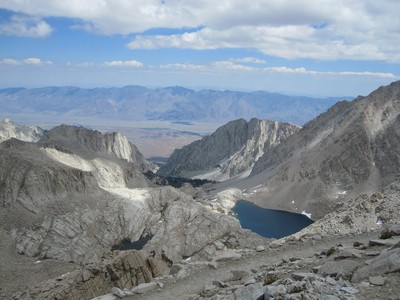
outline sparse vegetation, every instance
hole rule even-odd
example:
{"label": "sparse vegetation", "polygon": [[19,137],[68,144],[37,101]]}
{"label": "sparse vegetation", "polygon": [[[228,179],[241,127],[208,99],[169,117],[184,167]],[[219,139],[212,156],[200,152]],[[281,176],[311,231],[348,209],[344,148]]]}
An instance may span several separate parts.
{"label": "sparse vegetation", "polygon": [[291,294],[299,293],[303,291],[304,289],[304,288],[300,286],[296,286],[292,288],[289,292]]}
{"label": "sparse vegetation", "polygon": [[264,285],[269,285],[273,283],[278,280],[278,279],[277,275],[273,274],[268,274],[266,278],[264,280]]}
{"label": "sparse vegetation", "polygon": [[328,256],[330,256],[336,252],[336,249],[333,247],[332,247],[327,251],[326,256],[330,257]]}
{"label": "sparse vegetation", "polygon": [[396,232],[386,229],[382,231],[380,236],[378,237],[381,239],[389,239],[395,236],[399,236],[398,235]]}
{"label": "sparse vegetation", "polygon": [[362,246],[363,244],[360,242],[356,241],[353,243],[353,247],[357,248],[358,247]]}

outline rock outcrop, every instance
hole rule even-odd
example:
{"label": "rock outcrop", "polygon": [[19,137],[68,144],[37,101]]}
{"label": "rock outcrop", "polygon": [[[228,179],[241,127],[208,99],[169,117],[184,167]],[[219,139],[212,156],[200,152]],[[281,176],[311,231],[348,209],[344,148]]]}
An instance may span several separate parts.
{"label": "rock outcrop", "polygon": [[217,129],[213,134],[180,149],[174,151],[167,163],[159,169],[158,174],[164,176],[177,176],[216,180],[225,180],[250,171],[257,160],[264,155],[268,155],[269,150],[277,145],[286,138],[299,130],[299,127],[291,124],[280,122],[264,120],[252,119],[248,122],[242,118],[238,120],[232,121]]}
{"label": "rock outcrop", "polygon": [[45,131],[37,126],[25,126],[14,123],[8,119],[3,119],[5,120],[0,121],[0,143],[9,139],[14,138],[22,141],[33,142],[37,142],[43,135]]}
{"label": "rock outcrop", "polygon": [[14,295],[13,299],[22,299],[26,300],[33,299],[41,299],[45,300],[58,299],[60,300],[65,299],[90,299],[107,293],[113,288],[126,289],[130,289],[142,283],[149,283],[153,278],[153,268],[163,262],[159,262],[150,264],[148,259],[147,261],[139,251],[129,250],[113,255],[111,254],[100,262],[94,263],[88,263],[78,269],[53,279],[49,280],[30,288],[25,291],[18,294]]}
{"label": "rock outcrop", "polygon": [[91,130],[81,126],[82,127],[64,125],[60,125],[46,132],[40,142],[42,144],[58,145],[84,158],[89,159],[93,157],[102,157],[104,156],[108,158],[113,157],[119,159],[125,160],[133,164],[143,172],[150,170],[154,171],[155,166],[151,162],[147,161],[139,151],[136,146],[129,142],[126,137],[117,132],[103,134],[96,130]]}
{"label": "rock outcrop", "polygon": [[316,219],[331,211],[338,198],[345,196],[356,196],[363,193],[370,194],[379,190],[397,178],[400,165],[400,155],[398,151],[400,147],[400,82],[395,82],[388,86],[382,87],[365,97],[359,97],[351,102],[339,102],[326,112],[307,124],[296,134],[289,137],[258,160],[252,171],[253,180],[264,185],[262,196],[265,202],[270,207],[294,211],[296,206],[300,211],[305,210],[311,212]]}

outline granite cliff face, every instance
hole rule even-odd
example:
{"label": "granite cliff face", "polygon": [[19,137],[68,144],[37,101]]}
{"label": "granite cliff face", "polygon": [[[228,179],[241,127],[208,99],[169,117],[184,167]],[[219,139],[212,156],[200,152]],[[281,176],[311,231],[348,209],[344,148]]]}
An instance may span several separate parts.
{"label": "granite cliff face", "polygon": [[14,123],[8,119],[3,119],[5,120],[0,121],[0,143],[9,139],[14,138],[24,141],[31,142],[36,142],[44,135],[44,130],[37,126],[27,126],[19,125]]}
{"label": "granite cliff face", "polygon": [[249,172],[257,160],[262,156],[268,152],[286,138],[301,129],[297,126],[286,123],[273,121],[253,119],[247,122],[244,118],[238,120],[232,121],[217,129],[213,134],[180,149],[174,151],[167,163],[159,169],[158,174],[162,175],[192,177],[216,180],[225,180],[244,173]]}
{"label": "granite cliff face", "polygon": [[144,158],[135,145],[129,142],[126,137],[117,132],[103,134],[96,130],[91,130],[84,127],[69,126],[65,125],[60,125],[46,132],[40,141],[40,143],[45,145],[48,143],[60,146],[85,158],[98,157],[103,157],[121,159],[133,164],[141,169],[141,171],[154,170],[155,166]]}
{"label": "granite cliff face", "polygon": [[394,180],[399,173],[400,163],[400,93],[400,82],[395,82],[388,86],[379,88],[368,96],[358,98],[351,102],[339,102],[326,112],[307,124],[296,134],[291,136],[257,161],[252,171],[252,176],[264,184],[264,188],[260,192],[265,202],[272,207],[290,210],[306,210],[314,213],[317,217],[325,214],[331,210],[337,198],[345,196],[356,196],[362,193],[372,193],[379,190]]}

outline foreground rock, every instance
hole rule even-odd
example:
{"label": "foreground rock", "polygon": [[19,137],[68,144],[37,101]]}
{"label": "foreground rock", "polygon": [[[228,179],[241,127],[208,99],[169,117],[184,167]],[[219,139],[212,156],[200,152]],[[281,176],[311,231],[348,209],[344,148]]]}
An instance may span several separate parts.
{"label": "foreground rock", "polygon": [[[389,295],[395,295],[400,289],[396,283],[400,278],[399,268],[400,258],[398,254],[399,247],[387,248],[383,247],[369,246],[359,243],[353,243],[353,246],[332,245],[331,251],[321,251],[309,256],[282,258],[280,262],[260,266],[249,271],[245,269],[234,270],[226,279],[220,280],[214,277],[211,285],[206,285],[201,292],[196,295],[191,295],[190,299],[224,299],[228,300],[245,299],[370,299],[382,298],[383,299],[396,299]],[[341,251],[358,251],[362,245],[365,250],[362,255],[356,259],[342,256]],[[299,241],[294,244],[284,246],[283,253],[290,253],[290,247],[303,247],[307,244]],[[371,260],[370,250],[378,251],[379,255]],[[352,239],[343,237],[346,243],[350,243]],[[265,259],[258,255],[258,258],[261,264]],[[250,256],[247,260],[254,263]],[[279,257],[279,253],[274,254]]]}
{"label": "foreground rock", "polygon": [[[47,281],[14,296],[13,299],[41,299],[45,300],[56,299],[90,299],[100,295],[107,294],[112,289],[117,296],[125,296],[129,295],[121,290],[126,289],[130,289],[142,283],[149,283],[153,278],[153,270],[148,262],[144,258],[140,252],[131,250],[116,254],[116,256],[107,258],[98,263],[86,264],[81,268],[51,280]],[[161,261],[157,264],[163,264]]]}

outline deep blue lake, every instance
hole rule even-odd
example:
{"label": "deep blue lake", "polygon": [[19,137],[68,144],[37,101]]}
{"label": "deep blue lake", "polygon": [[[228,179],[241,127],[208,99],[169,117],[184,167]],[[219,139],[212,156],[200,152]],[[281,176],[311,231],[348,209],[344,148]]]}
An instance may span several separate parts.
{"label": "deep blue lake", "polygon": [[314,222],[305,215],[276,210],[262,208],[250,202],[240,199],[232,210],[236,213],[237,217],[241,224],[242,228],[249,229],[262,236],[268,238],[281,238],[292,234],[299,231],[304,228],[313,223]]}

